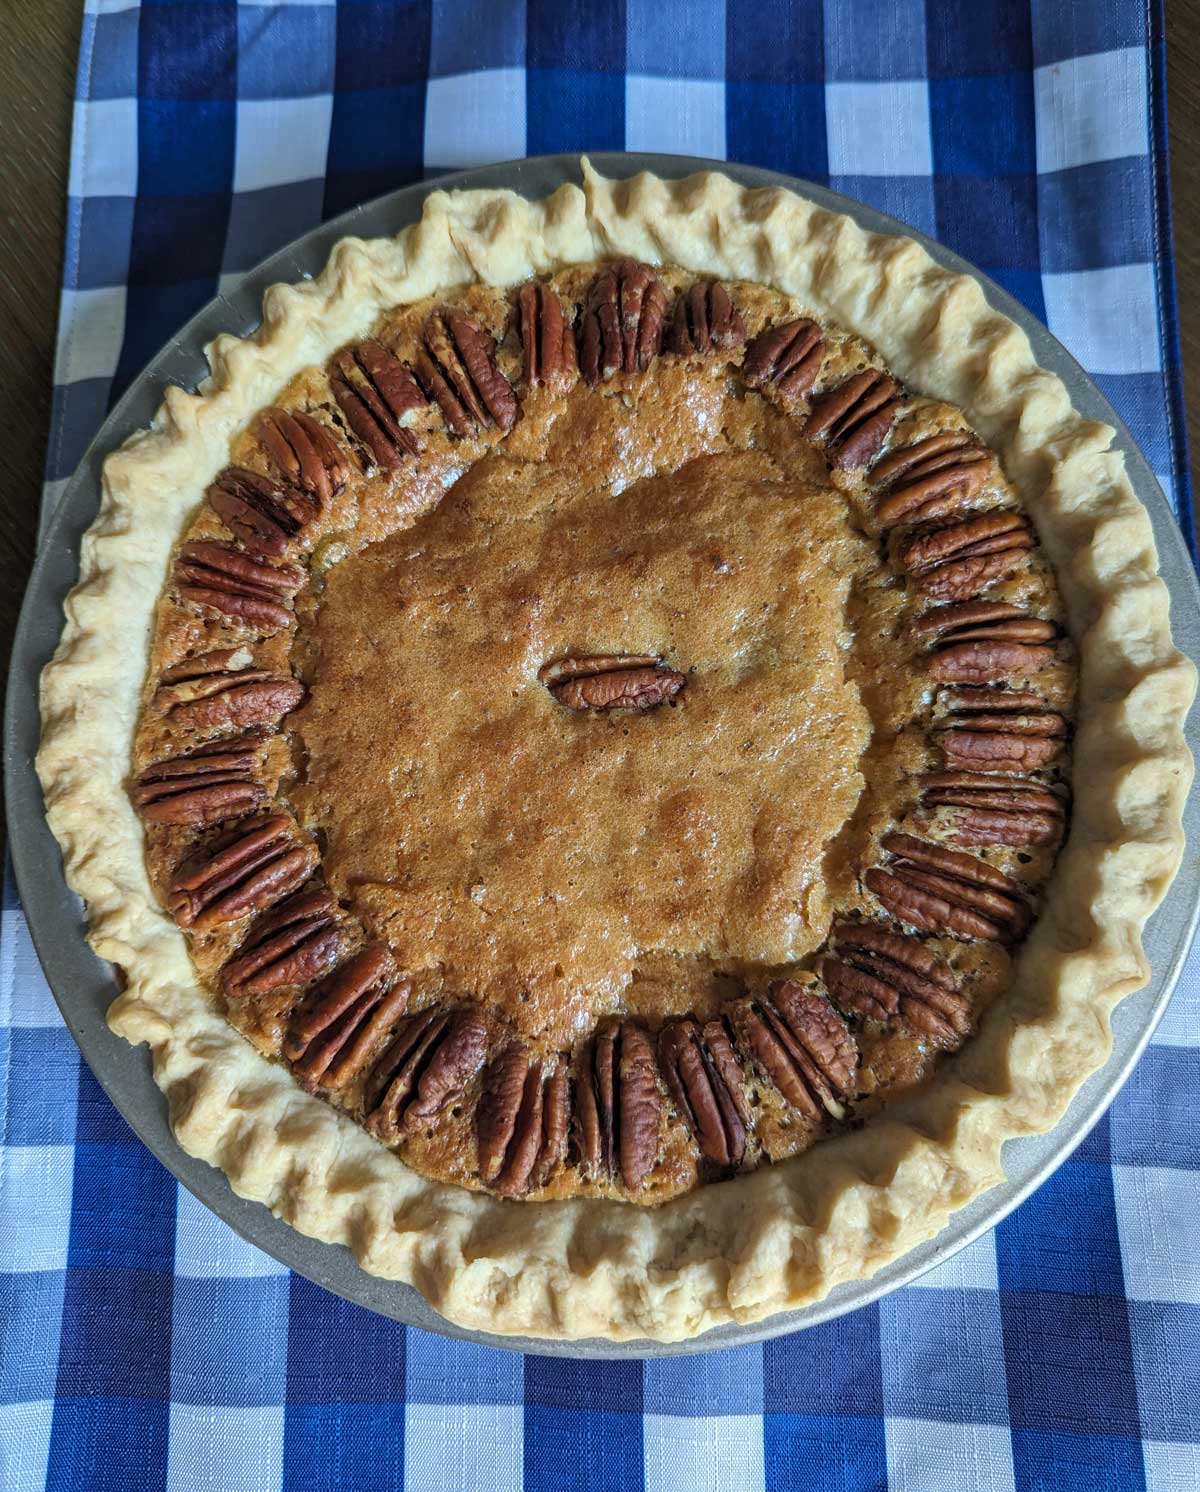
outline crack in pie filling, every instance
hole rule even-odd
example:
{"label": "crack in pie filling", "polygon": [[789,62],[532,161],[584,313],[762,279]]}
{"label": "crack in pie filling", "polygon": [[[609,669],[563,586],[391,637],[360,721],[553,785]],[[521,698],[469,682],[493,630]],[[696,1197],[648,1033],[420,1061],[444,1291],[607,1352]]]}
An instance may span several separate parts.
{"label": "crack in pie filling", "polygon": [[1085,419],[974,280],[942,268],[912,241],[874,233],[780,189],[746,190],[722,175],[610,182],[582,163],[583,180],[539,202],[496,191],[428,194],[420,221],[389,240],[343,240],[315,279],[269,290],[253,337],[217,337],[199,390],[168,389],[155,423],[109,456],[59,651],[43,675],[39,773],[70,886],[86,900],[91,946],[124,974],[109,1025],[149,1047],[177,1141],[304,1234],[348,1246],[366,1271],[410,1284],[460,1326],[546,1337],[677,1340],[808,1303],[897,1259],[1003,1176],[1006,1139],[1049,1129],[1109,1052],[1111,1009],[1149,976],[1140,931],[1178,868],[1191,761],[1182,732],[1196,673],[1174,647],[1152,533],[1107,426]]}
{"label": "crack in pie filling", "polygon": [[576,266],[505,291],[479,285],[403,307],[299,377],[241,435],[179,546],[157,618],[131,784],[154,884],[233,1026],[426,1176],[533,1200],[597,1194],[650,1204],[799,1153],[924,1083],[1005,988],[1067,824],[1074,666],[1054,579],[1002,466],[956,408],[906,390],[861,340],[760,284],[716,281],[623,258]]}

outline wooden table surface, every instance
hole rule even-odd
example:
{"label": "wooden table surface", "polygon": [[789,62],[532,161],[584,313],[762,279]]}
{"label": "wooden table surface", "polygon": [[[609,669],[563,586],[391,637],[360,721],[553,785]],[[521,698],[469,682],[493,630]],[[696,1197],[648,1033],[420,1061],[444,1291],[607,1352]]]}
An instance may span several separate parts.
{"label": "wooden table surface", "polygon": [[[0,655],[6,660],[34,548],[42,469],[50,416],[50,397],[64,227],[73,89],[82,0],[7,0],[4,28],[0,29],[0,133],[5,153],[0,186],[0,445],[5,454],[0,526]],[[1200,154],[1200,0],[1167,0],[1168,88],[1176,247],[1193,471],[1200,434],[1200,200],[1186,185],[1195,182]]]}

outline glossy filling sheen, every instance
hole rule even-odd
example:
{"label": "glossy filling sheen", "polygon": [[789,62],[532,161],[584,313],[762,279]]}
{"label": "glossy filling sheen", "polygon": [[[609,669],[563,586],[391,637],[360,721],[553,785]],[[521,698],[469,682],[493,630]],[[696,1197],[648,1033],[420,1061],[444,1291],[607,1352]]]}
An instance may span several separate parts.
{"label": "glossy filling sheen", "polygon": [[[860,763],[872,726],[846,663],[855,641],[846,616],[851,589],[879,573],[877,549],[851,528],[845,499],[811,480],[812,459],[776,417],[744,420],[748,451],[709,431],[701,402],[658,470],[626,484],[605,468],[610,443],[634,440],[640,413],[619,404],[617,428],[579,434],[592,402],[576,399],[553,426],[542,463],[489,455],[459,480],[431,516],[330,571],[308,646],[309,701],[293,720],[308,780],[292,794],[304,820],[323,832],[329,883],[393,949],[401,966],[499,1006],[522,1033],[569,1046],[609,1010],[659,1014],[656,984],[638,977],[669,956],[681,959],[669,1002],[703,1000],[715,969],[788,964],[815,950],[826,934],[833,904],[853,883],[848,826],[866,791]],[[538,679],[544,665],[566,656],[651,655],[687,677],[673,702],[648,711],[573,712]]]}

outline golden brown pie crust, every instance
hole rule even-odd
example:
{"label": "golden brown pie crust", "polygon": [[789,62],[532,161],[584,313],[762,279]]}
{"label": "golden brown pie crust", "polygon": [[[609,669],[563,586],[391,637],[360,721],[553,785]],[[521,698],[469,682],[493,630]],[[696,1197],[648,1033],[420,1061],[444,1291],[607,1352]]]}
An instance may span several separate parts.
{"label": "golden brown pie crust", "polygon": [[[1140,690],[1131,833],[1097,858],[1090,781],[1037,929],[1016,965],[1016,982],[955,1063],[914,1088],[949,1042],[845,1005],[875,955],[834,946],[842,978],[813,960],[835,914],[880,927],[898,884],[946,885],[927,846],[980,843],[978,786],[956,805],[914,791],[914,774],[955,765],[972,708],[931,688],[939,668],[920,627],[943,537],[906,523],[880,541],[880,487],[805,439],[801,405],[733,388],[742,349],[729,357],[661,359],[592,393],[580,385],[523,390],[521,416],[503,442],[455,440],[439,416],[399,482],[366,476],[325,507],[292,632],[254,639],[253,664],[269,680],[292,668],[309,687],[286,738],[262,742],[265,780],[318,835],[328,884],[366,937],[389,945],[408,983],[409,1022],[438,1009],[450,989],[477,1002],[497,1026],[440,1122],[408,1136],[401,1153],[420,1173],[480,1186],[475,1116],[481,1087],[501,1076],[513,1034],[547,1064],[596,1063],[609,1013],[653,1031],[693,1011],[702,1022],[728,1013],[754,1115],[744,1165],[783,1159],[831,1126],[794,1108],[743,1027],[776,1000],[815,1001],[843,1031],[813,969],[851,1019],[864,1127],[787,1162],[637,1213],[602,1195],[661,1199],[708,1178],[678,1087],[659,1098],[657,1159],[645,1178],[590,1175],[565,1153],[531,1194],[565,1199],[518,1207],[424,1180],[294,1087],[234,1037],[188,977],[180,939],[153,911],[144,870],[94,839],[95,798],[68,769],[67,687],[103,716],[112,766],[127,762],[139,698],[147,706],[133,765],[156,762],[171,730],[154,695],[164,668],[246,636],[175,587],[160,606],[148,685],[99,695],[97,640],[117,624],[115,607],[76,620],[47,676],[41,769],[73,882],[89,897],[96,944],[132,979],[113,1024],[150,1040],[185,1144],[317,1236],[353,1239],[366,1267],[418,1282],[439,1310],[491,1330],[684,1336],[731,1315],[749,1320],[869,1271],[933,1230],[951,1208],[996,1177],[999,1141],[1048,1122],[1103,1052],[1078,1033],[1075,1004],[1101,1013],[1141,976],[1119,947],[1136,946],[1136,928],[1178,859],[1178,807],[1191,769],[1178,732],[1191,670],[1171,648],[1144,518],[1114,458],[1101,456],[1109,433],[1082,424],[971,285],[930,268],[914,245],[865,235],[785,195],[743,193],[720,177],[615,188],[591,176],[587,201],[567,188],[545,205],[497,194],[433,199],[420,227],[391,244],[342,249],[317,285],[323,308],[302,327],[277,290],[259,345],[223,343],[217,366],[232,375],[206,395],[168,395],[173,427],[136,443],[106,467],[107,506],[87,547],[110,597],[135,582],[149,621],[154,586],[193,503],[173,499],[140,555],[125,514],[153,482],[179,482],[181,446],[206,478],[228,458],[262,469],[258,431],[230,438],[265,403],[320,410],[323,378],[311,365],[370,328],[403,357],[431,307],[463,306],[502,339],[510,283],[618,249],[670,262],[667,290],[684,293],[697,275],[722,275],[753,336],[791,314],[819,317],[829,345],[814,399],[868,363],[871,343],[909,383],[881,460],[964,422],[991,438],[1014,488],[992,464],[977,504],[986,553],[1010,543],[1020,499],[1059,561],[1070,635],[1083,644],[1079,752],[1100,677]],[[608,652],[665,660],[686,681],[670,704],[642,713],[571,712],[538,678],[550,659]],[[936,936],[925,946],[952,965],[974,1018],[1011,981],[999,940]],[[1023,554],[986,598],[1061,620],[1048,567]],[[265,1051],[278,1052],[292,1006],[278,999],[229,1003],[230,1017]],[[981,858],[1035,893],[1052,859],[1049,845],[990,846]],[[1110,925],[1081,937],[1118,859],[1134,943]],[[1083,619],[1138,602],[1139,634],[1109,641],[1098,663]],[[1039,694],[1059,722],[1070,710],[1073,647],[1058,643]],[[168,894],[183,838],[151,829],[147,864]],[[237,948],[224,926],[196,942],[197,967],[209,976]],[[1127,549],[1113,583],[1092,588],[1085,555],[1102,567],[1116,521]],[[594,270],[565,268],[548,280],[564,302],[579,304]],[[762,994],[768,976],[800,974],[798,993]],[[191,537],[228,541],[221,521],[202,514]],[[633,1035],[619,1035],[631,1090],[638,1056]],[[499,353],[520,390],[519,348]],[[1016,1076],[999,1096],[989,1063]]]}

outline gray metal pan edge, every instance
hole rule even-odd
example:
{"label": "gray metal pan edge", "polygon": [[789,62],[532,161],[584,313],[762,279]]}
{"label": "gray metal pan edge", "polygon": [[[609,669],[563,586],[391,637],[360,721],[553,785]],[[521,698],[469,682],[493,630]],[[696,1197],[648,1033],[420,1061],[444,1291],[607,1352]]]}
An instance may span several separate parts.
{"label": "gray metal pan edge", "polygon": [[[187,1188],[245,1238],[325,1289],[398,1321],[482,1344],[552,1355],[614,1359],[676,1355],[757,1342],[834,1319],[922,1275],[994,1226],[1055,1170],[1099,1120],[1130,1073],[1164,1011],[1195,931],[1200,890],[1196,845],[1200,842],[1200,792],[1192,792],[1184,818],[1189,847],[1182,870],[1148,927],[1145,941],[1153,972],[1149,985],[1124,1001],[1115,1014],[1111,1059],[1083,1087],[1057,1128],[1045,1135],[1011,1141],[1004,1150],[1008,1180],[957,1213],[939,1235],[865,1281],[842,1286],[812,1306],[746,1326],[728,1325],[683,1343],[542,1340],[464,1331],[443,1320],[413,1288],[365,1274],[347,1249],[303,1237],[261,1205],[236,1196],[222,1173],[183,1152],[170,1133],[164,1099],[152,1080],[147,1049],[131,1047],[108,1030],[104,1013],[114,994],[111,971],[86,946],[83,907],[65,885],[58,847],[46,826],[41,791],[32,767],[39,734],[37,679],[61,632],[62,601],[76,578],[80,539],[98,508],[103,456],[152,419],[168,381],[193,388],[208,372],[202,348],[220,331],[246,335],[257,326],[265,287],[319,273],[338,238],[389,235],[417,219],[427,192],[439,187],[509,188],[535,198],[579,177],[579,156],[562,154],[501,164],[408,186],[329,222],[272,257],[198,314],[135,381],[109,416],[47,521],[12,652],[5,729],[5,780],[16,877],[36,948],[67,1025],[98,1081],[140,1139]],[[680,156],[598,153],[591,160],[608,176],[626,177],[646,168],[671,178],[702,169],[722,170],[746,186],[784,186],[875,231],[912,235],[942,266],[977,278],[993,306],[1024,327],[1040,364],[1061,376],[1080,412],[1114,426],[1134,486],[1152,518],[1164,578],[1171,589],[1176,643],[1192,657],[1200,656],[1200,590],[1187,550],[1164,495],[1125,426],[1079,364],[1018,302],[960,258],[905,225],[817,185],[760,169]],[[1197,710],[1192,710],[1187,733],[1193,752],[1200,752]]]}

